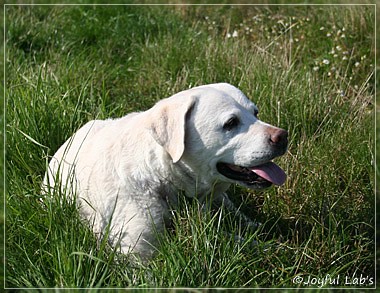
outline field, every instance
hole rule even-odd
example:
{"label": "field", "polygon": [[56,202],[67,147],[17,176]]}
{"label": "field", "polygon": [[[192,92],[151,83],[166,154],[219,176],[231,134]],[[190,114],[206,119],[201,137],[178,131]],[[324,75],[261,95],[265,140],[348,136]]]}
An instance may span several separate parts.
{"label": "field", "polygon": [[[373,288],[375,284],[375,54],[375,6],[240,6],[221,5],[217,6],[5,6],[6,163],[5,286],[9,288],[96,288],[118,288],[131,287],[154,288],[182,287],[265,288]],[[53,192],[51,201],[41,203],[40,186],[49,158],[74,131],[91,119],[123,116],[128,112],[146,110],[159,100],[187,88],[214,82],[228,82],[238,87],[259,106],[261,120],[289,130],[289,152],[276,161],[288,174],[286,185],[256,193],[239,187],[232,187],[228,192],[246,215],[263,223],[257,231],[250,232],[240,228],[233,216],[223,209],[214,213],[200,212],[199,202],[183,199],[173,218],[173,228],[160,236],[157,257],[148,263],[137,265],[115,251],[104,241],[98,242],[86,225],[81,222],[74,202],[59,192]],[[236,242],[231,235],[236,233],[244,237],[243,242]]]}

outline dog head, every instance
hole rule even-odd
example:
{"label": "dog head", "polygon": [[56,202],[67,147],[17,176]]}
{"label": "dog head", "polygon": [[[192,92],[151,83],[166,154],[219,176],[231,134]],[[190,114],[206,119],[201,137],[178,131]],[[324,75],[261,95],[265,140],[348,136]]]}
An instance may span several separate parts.
{"label": "dog head", "polygon": [[263,122],[258,118],[258,108],[238,89],[231,85],[223,83],[202,86],[181,92],[158,103],[154,121],[151,127],[154,138],[170,155],[174,163],[183,162],[203,181],[211,182],[218,181],[229,183],[236,183],[254,189],[260,189],[268,187],[273,184],[280,185],[284,183],[286,178],[284,171],[271,160],[286,153],[288,143],[287,131]]}

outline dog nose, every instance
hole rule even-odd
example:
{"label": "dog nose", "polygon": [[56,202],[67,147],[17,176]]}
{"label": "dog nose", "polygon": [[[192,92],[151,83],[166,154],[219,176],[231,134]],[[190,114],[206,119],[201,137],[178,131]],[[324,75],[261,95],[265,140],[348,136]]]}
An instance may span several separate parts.
{"label": "dog nose", "polygon": [[285,130],[279,128],[275,128],[274,130],[270,132],[269,143],[275,146],[282,147],[286,147],[288,143],[288,132]]}

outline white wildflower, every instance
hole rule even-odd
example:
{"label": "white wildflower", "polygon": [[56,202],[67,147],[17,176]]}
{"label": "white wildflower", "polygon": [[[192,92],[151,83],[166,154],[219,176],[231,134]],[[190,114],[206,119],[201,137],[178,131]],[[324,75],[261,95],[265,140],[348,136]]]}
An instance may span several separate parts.
{"label": "white wildflower", "polygon": [[344,95],[344,90],[340,89],[337,91],[338,94],[343,97]]}

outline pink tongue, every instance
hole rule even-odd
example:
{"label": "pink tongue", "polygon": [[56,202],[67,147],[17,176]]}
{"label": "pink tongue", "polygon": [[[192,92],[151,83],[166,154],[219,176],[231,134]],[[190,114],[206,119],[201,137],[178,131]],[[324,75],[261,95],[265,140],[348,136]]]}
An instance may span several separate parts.
{"label": "pink tongue", "polygon": [[268,163],[250,168],[250,170],[260,176],[276,185],[281,185],[285,182],[286,178],[286,174],[285,173],[279,166],[272,162],[268,162]]}

